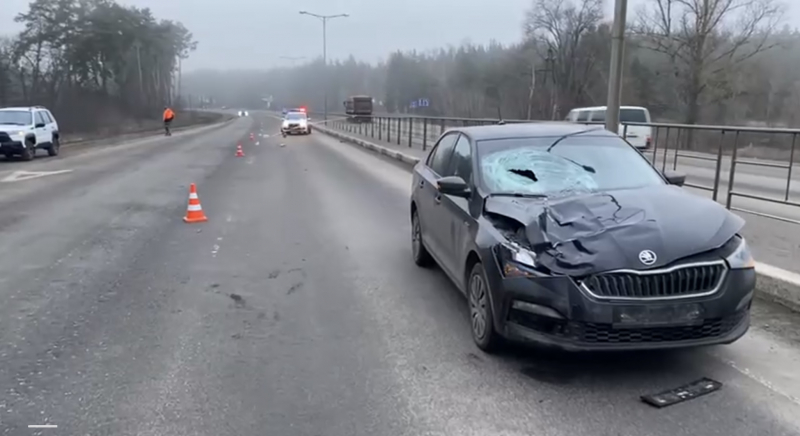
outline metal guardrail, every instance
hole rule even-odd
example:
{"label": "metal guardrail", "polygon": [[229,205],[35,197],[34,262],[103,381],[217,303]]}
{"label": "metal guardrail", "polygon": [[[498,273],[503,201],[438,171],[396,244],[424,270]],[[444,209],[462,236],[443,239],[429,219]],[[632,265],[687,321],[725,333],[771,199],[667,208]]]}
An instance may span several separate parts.
{"label": "metal guardrail", "polygon": [[[800,194],[800,175],[794,171],[794,161],[800,158],[798,139],[800,129],[783,129],[737,126],[692,125],[668,123],[623,123],[622,137],[626,137],[628,128],[634,126],[650,127],[652,131],[651,147],[643,152],[653,166],[665,171],[669,162],[673,170],[679,170],[680,164],[689,166],[688,161],[694,162],[695,173],[712,172],[713,176],[707,177],[687,171],[687,187],[708,191],[716,202],[724,197],[724,205],[729,209],[800,225],[800,201],[795,200]],[[498,119],[375,114],[368,122],[353,122],[344,114],[329,114],[328,126],[393,144],[427,151],[445,130],[455,127],[498,124]],[[756,210],[751,207],[740,207],[733,204],[735,198],[753,200],[797,208],[793,218]],[[507,123],[549,123],[553,121],[502,120]],[[742,157],[755,151],[774,159]],[[738,174],[739,167],[749,167],[752,174]],[[745,192],[744,186],[749,186],[760,193]],[[698,183],[696,179],[710,179],[711,183]]]}

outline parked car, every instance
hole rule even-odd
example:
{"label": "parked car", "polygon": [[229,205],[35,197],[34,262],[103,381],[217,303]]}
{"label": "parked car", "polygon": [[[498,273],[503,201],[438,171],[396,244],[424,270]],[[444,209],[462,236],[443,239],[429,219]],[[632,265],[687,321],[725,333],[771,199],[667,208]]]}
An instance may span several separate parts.
{"label": "parked car", "polygon": [[0,108],[0,153],[9,159],[18,154],[24,160],[32,160],[35,156],[38,149],[46,149],[49,156],[58,156],[60,149],[60,136],[58,124],[55,118],[49,110],[42,106],[33,106],[31,107],[14,107]]}
{"label": "parked car", "polygon": [[745,221],[715,202],[681,189],[685,176],[671,172],[661,173],[627,142],[602,127],[557,123],[465,127],[445,131],[428,156],[414,167],[410,208],[414,262],[423,267],[437,263],[467,297],[473,338],[478,347],[488,352],[507,341],[527,341],[568,350],[607,350],[671,348],[732,343],[746,333],[756,279],[754,260],[741,233]]}
{"label": "parked car", "polygon": [[284,137],[288,135],[301,134],[305,135],[307,134],[311,134],[312,128],[307,115],[305,112],[293,111],[289,111],[285,116],[282,122],[281,128],[281,132]]}
{"label": "parked car", "polygon": [[[635,147],[639,149],[648,149],[652,144],[652,127],[639,124],[648,124],[652,122],[648,108],[633,106],[620,106],[620,125],[618,130],[619,134]],[[567,121],[579,123],[605,123],[606,119],[606,106],[577,108],[570,111],[566,118]]]}

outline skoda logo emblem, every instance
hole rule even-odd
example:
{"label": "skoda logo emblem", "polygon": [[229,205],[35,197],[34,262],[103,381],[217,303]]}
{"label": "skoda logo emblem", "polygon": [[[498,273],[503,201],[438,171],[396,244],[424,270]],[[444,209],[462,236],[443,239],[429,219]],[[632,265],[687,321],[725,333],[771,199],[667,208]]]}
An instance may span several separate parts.
{"label": "skoda logo emblem", "polygon": [[656,262],[657,258],[656,254],[651,250],[643,250],[638,255],[639,259],[644,265],[648,266],[652,265]]}

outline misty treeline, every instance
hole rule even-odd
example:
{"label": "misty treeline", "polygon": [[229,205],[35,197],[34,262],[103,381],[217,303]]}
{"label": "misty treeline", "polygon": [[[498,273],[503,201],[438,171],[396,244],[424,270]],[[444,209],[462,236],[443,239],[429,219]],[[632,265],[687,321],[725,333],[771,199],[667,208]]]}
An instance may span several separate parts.
{"label": "misty treeline", "polygon": [[6,37],[0,41],[0,106],[45,105],[53,111],[63,130],[86,132],[105,125],[125,122],[131,119],[159,118],[164,105],[170,103],[174,94],[176,71],[181,60],[197,47],[190,32],[179,22],[156,19],[149,10],[123,6],[111,0],[33,0],[27,11],[19,14],[15,19],[25,27],[18,35]]}
{"label": "misty treeline", "polygon": [[[370,65],[351,58],[328,66],[329,110],[340,111],[343,98],[355,94],[370,94],[387,111],[470,117],[503,117],[507,119],[562,119],[571,108],[606,104],[611,43],[611,24],[603,15],[603,0],[533,0],[524,21],[524,39],[515,45],[467,45],[425,53],[392,53],[384,64]],[[692,123],[796,125],[800,124],[800,33],[782,25],[783,6],[779,0],[645,0],[640,9],[629,10],[622,104],[647,106],[656,119]],[[306,105],[318,109],[322,107],[326,77],[321,60],[293,68],[282,68],[264,72],[198,72],[185,79],[195,93],[205,92],[228,97],[227,103],[260,107],[262,97],[272,95],[276,105]],[[410,108],[411,101],[428,98],[430,107]],[[509,17],[508,26],[520,25],[517,17]]]}

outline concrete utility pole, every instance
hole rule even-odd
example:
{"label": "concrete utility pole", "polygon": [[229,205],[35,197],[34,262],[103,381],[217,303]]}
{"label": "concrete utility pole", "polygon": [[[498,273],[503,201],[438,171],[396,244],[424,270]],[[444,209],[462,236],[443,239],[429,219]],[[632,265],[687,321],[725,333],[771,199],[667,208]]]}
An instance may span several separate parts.
{"label": "concrete utility pole", "polygon": [[305,11],[300,11],[299,14],[311,16],[321,20],[323,27],[323,59],[324,69],[323,73],[324,77],[324,120],[327,120],[328,102],[328,93],[329,83],[327,69],[327,21],[331,19],[349,17],[349,14],[321,15]]}
{"label": "concrete utility pole", "polygon": [[615,11],[612,32],[612,45],[608,89],[606,119],[606,129],[615,133],[619,133],[621,94],[622,79],[624,63],[624,49],[626,22],[627,6],[627,0],[615,0]]}

